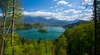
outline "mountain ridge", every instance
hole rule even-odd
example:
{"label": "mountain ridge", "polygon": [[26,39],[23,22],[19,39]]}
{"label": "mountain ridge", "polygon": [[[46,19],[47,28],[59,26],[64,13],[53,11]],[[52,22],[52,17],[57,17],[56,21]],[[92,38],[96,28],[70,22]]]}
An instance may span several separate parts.
{"label": "mountain ridge", "polygon": [[64,25],[74,23],[80,21],[80,19],[77,19],[73,21],[70,21],[58,20],[54,18],[48,19],[41,17],[34,17],[28,16],[24,16],[23,20],[24,18],[24,23],[34,24],[35,23],[39,23],[46,24],[59,25]]}
{"label": "mountain ridge", "polygon": [[63,26],[63,28],[69,28],[69,29],[79,25],[82,24],[86,23],[87,22],[89,21],[80,20],[82,21],[78,21],[78,22],[66,25]]}

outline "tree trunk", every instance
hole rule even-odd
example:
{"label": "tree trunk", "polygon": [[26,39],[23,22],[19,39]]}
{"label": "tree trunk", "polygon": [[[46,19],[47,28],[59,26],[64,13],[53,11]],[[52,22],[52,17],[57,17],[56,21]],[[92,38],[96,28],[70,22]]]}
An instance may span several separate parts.
{"label": "tree trunk", "polygon": [[[13,48],[14,45],[13,46],[13,42],[14,30],[14,26],[15,14],[15,0],[13,2],[13,11],[12,22],[12,30],[11,41],[11,45]],[[14,49],[12,49],[12,54],[15,55],[15,53]]]}
{"label": "tree trunk", "polygon": [[[0,55],[2,55],[3,53],[3,49],[4,47],[4,52],[5,54],[5,36],[6,38],[5,31],[6,21],[8,14],[9,9],[9,5],[10,1],[9,1],[6,6],[3,6],[7,9],[5,9],[2,7],[1,6],[3,13],[3,17],[4,21],[3,19],[4,24],[3,22],[3,28],[2,39],[2,43],[1,50],[1,54]],[[5,2],[7,1],[2,1]],[[1,4],[2,4],[2,3],[1,2]]]}
{"label": "tree trunk", "polygon": [[94,14],[95,21],[94,19],[95,27],[95,44],[94,55],[97,55],[97,12],[95,11],[97,11],[96,7],[97,9],[96,4],[96,0],[94,0],[94,12],[95,16]]}
{"label": "tree trunk", "polygon": [[[4,48],[3,46],[4,46],[4,42],[5,42],[5,24],[6,24],[6,16],[4,17],[4,14],[3,14],[3,17],[4,17],[4,24],[3,23],[2,46],[1,46],[1,55],[3,54],[3,48]],[[6,15],[6,14],[5,14]]]}
{"label": "tree trunk", "polygon": [[6,48],[5,45],[6,47],[5,40],[4,38],[4,51],[3,50],[4,54],[2,55],[5,55],[6,50],[5,49]]}

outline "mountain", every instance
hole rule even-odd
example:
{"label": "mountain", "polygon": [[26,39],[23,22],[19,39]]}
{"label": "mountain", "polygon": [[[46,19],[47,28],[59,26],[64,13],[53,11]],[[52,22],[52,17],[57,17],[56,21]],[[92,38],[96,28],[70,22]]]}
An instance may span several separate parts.
{"label": "mountain", "polygon": [[47,24],[60,25],[64,25],[74,23],[80,21],[79,19],[72,21],[65,21],[54,19],[55,18],[48,19],[41,17],[34,17],[28,16],[24,16],[23,20],[24,18],[24,23],[31,23],[29,24],[38,23]]}
{"label": "mountain", "polygon": [[63,28],[72,28],[81,24],[83,24],[87,22],[88,21],[86,21],[80,20],[82,21],[78,21],[78,22],[66,25],[63,26]]}

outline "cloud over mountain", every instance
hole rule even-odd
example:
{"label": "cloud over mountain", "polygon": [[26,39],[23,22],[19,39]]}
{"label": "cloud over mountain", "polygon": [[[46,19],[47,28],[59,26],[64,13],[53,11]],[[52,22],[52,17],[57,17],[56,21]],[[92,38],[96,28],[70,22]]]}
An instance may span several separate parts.
{"label": "cloud over mountain", "polygon": [[[68,10],[61,12],[54,13],[50,12],[39,11],[35,12],[28,12],[24,11],[23,14],[27,16],[36,17],[43,17],[47,19],[51,19],[52,18],[60,20],[71,21],[78,19],[83,20],[90,20],[92,16],[92,12],[88,10],[85,10],[89,12],[90,13],[79,14],[74,14],[76,13],[81,13],[83,11],[77,11],[73,9],[69,9],[71,10]],[[65,14],[71,14],[69,13],[73,13],[74,15],[69,16]]]}

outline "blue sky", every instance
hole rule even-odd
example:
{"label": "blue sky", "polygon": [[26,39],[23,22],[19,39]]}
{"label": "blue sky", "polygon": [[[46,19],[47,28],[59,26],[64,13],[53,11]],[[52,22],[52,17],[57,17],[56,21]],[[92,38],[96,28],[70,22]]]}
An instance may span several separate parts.
{"label": "blue sky", "polygon": [[[66,5],[71,4],[75,6],[79,6],[81,2],[80,0],[73,0],[73,2],[70,0],[64,1],[69,3],[65,5],[66,4],[58,5],[57,6],[57,2],[62,1],[60,0],[55,1],[53,0],[25,0],[24,5],[26,6],[26,10],[29,11],[36,11],[43,10],[53,12],[53,10],[59,8],[64,7],[64,9],[68,9],[66,10],[73,8],[74,9],[78,9],[74,7],[69,7]],[[49,8],[52,7],[52,9]],[[35,10],[30,10],[33,9]],[[58,7],[55,7],[56,6]]]}
{"label": "blue sky", "polygon": [[27,16],[35,17],[40,16],[45,18],[48,19],[54,18],[55,19],[62,20],[71,21],[77,19],[86,20],[90,20],[92,15],[92,9],[90,8],[85,9],[86,5],[90,5],[88,6],[93,5],[93,2],[90,0],[83,0],[86,2],[84,2],[81,0],[25,0],[25,2],[21,3],[25,5],[23,6],[22,7],[24,16],[25,15],[29,15]]}
{"label": "blue sky", "polygon": [[[36,12],[36,11],[47,11],[47,12],[56,12],[58,8],[58,12],[60,12],[65,10],[69,10],[69,9],[81,10],[80,8],[76,8],[80,6],[82,1],[81,0],[25,0],[24,4],[26,7],[25,11],[28,11],[28,12]],[[63,4],[64,2],[66,2],[66,4]],[[60,2],[63,2],[62,4]],[[62,10],[59,9],[62,9]],[[53,10],[56,10],[56,11]],[[69,3],[67,4],[67,3]],[[59,3],[59,4],[58,4]]]}

